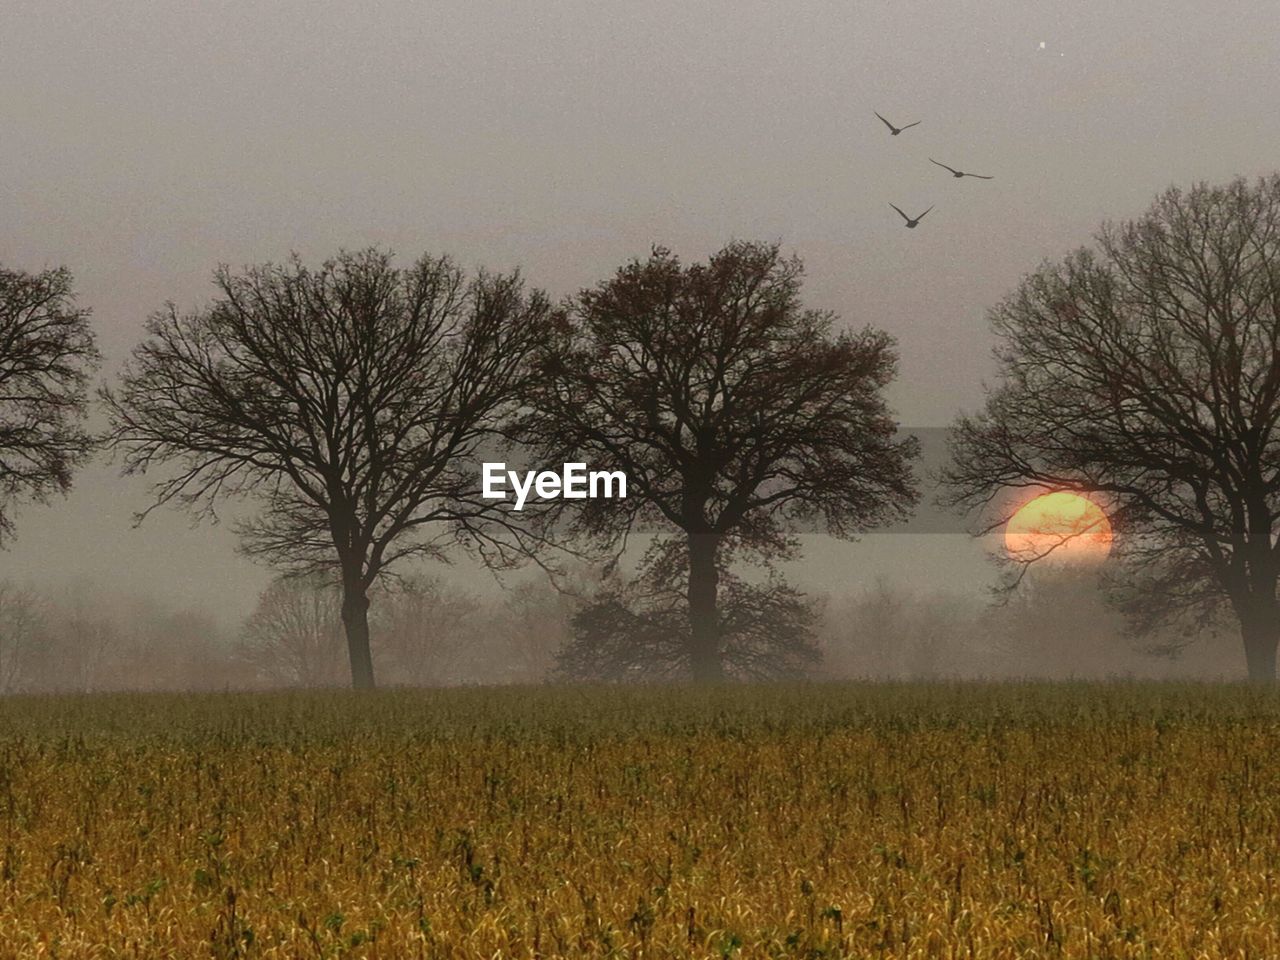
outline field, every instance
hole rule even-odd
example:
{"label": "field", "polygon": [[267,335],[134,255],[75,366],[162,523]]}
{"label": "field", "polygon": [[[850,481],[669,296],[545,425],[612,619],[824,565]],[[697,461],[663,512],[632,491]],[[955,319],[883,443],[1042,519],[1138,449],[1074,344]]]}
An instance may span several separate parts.
{"label": "field", "polygon": [[723,689],[539,689],[199,696],[118,695],[0,700],[0,957],[903,957],[1279,957],[1280,939],[1280,695],[1259,687],[1172,685],[845,685]]}

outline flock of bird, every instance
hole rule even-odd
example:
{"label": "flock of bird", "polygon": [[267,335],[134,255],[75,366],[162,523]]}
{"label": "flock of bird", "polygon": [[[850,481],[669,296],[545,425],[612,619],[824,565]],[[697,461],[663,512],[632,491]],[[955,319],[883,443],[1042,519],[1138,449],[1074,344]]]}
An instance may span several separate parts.
{"label": "flock of bird", "polygon": [[[965,172],[928,157],[930,162],[950,172],[956,178],[971,177],[977,179],[991,180],[995,177]],[[906,228],[914,229],[927,214],[933,209],[933,205],[914,218],[909,216],[894,203],[888,204],[904,219]],[[921,120],[898,127],[877,112],[873,111],[878,118],[888,127],[891,135],[896,137],[906,130],[919,124]]]}

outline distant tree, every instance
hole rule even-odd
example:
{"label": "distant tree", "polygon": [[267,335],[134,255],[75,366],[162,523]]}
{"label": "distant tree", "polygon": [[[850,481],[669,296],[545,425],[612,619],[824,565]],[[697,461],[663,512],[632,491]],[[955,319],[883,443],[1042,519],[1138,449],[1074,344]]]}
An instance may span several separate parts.
{"label": "distant tree", "polygon": [[171,463],[179,469],[155,486],[157,505],[173,501],[209,517],[225,496],[253,497],[265,508],[256,519],[240,525],[245,550],[296,574],[336,569],[354,687],[374,686],[368,615],[370,586],[391,566],[409,557],[442,556],[449,543],[467,543],[492,562],[509,562],[531,547],[527,533],[493,502],[480,499],[479,450],[491,443],[528,392],[528,357],[546,338],[552,307],[540,292],[527,293],[519,276],[481,273],[469,282],[448,258],[424,258],[406,269],[395,268],[387,252],[343,253],[313,271],[297,261],[251,268],[237,275],[222,267],[215,276],[220,296],[205,310],[183,316],[172,306],[151,318],[147,339],[136,348],[118,389],[101,393],[111,419],[110,442],[124,453],[127,474]]}
{"label": "distant tree", "polygon": [[[419,575],[406,577],[388,587],[377,618],[379,654],[387,660],[389,672],[397,682],[416,686],[445,684],[466,679],[465,654],[494,655],[493,637],[485,637],[478,621],[481,611],[480,604],[470,595],[451,590],[439,579]],[[486,640],[490,650],[476,650]]]}
{"label": "distant tree", "polygon": [[113,659],[119,656],[121,641],[120,632],[116,623],[100,611],[93,609],[92,601],[78,590],[56,608],[50,633],[56,638],[57,679],[56,685],[85,692],[103,686]]}
{"label": "distant tree", "polygon": [[330,579],[313,578],[278,578],[264,590],[242,630],[240,656],[255,667],[269,683],[309,687],[331,686],[342,682],[344,671],[344,627],[341,616],[341,595]]}
{"label": "distant tree", "polygon": [[[959,418],[953,435],[954,462],[946,477],[951,501],[972,508],[998,503],[1009,487],[1099,493],[1109,500],[1118,560],[1122,563],[1121,599],[1141,630],[1183,615],[1209,620],[1225,602],[1239,625],[1251,678],[1274,680],[1280,619],[1276,593],[1280,564],[1277,524],[1280,507],[1280,174],[1257,181],[1167,190],[1139,220],[1103,227],[1095,245],[1037,269],[992,314],[1000,373],[980,413]],[[999,509],[992,528],[1006,519]]]}
{"label": "distant tree", "polygon": [[36,679],[36,669],[47,640],[48,616],[46,603],[35,592],[6,581],[0,581],[0,694],[14,693],[24,689]]}
{"label": "distant tree", "polygon": [[992,660],[1006,675],[1060,679],[1102,679],[1133,674],[1138,669],[1149,675],[1174,659],[1156,648],[1163,638],[1150,634],[1139,640],[1126,632],[1124,618],[1100,588],[1096,572],[1086,566],[1043,565],[1024,583],[1025,588],[1009,595],[1007,602],[989,605],[982,615],[981,634]]}
{"label": "distant tree", "polygon": [[124,630],[125,640],[120,651],[116,687],[134,690],[215,690],[248,685],[252,678],[234,656],[234,642],[208,612],[191,608],[171,608],[144,598],[138,598],[130,604],[131,610]]}
{"label": "distant tree", "polygon": [[[503,593],[501,604],[487,625],[492,635],[506,641],[497,659],[501,672],[495,682],[544,682],[555,669],[557,653],[564,647],[569,635],[569,622],[578,605],[568,592],[542,578],[521,582]],[[570,569],[569,580],[590,574]],[[559,575],[556,582],[562,586],[567,579]],[[598,567],[594,572],[593,582],[598,576]]]}
{"label": "distant tree", "polygon": [[24,499],[44,503],[55,493],[66,493],[70,488],[73,471],[87,459],[94,443],[83,427],[87,403],[87,383],[100,361],[88,319],[90,311],[75,307],[71,273],[62,268],[34,274],[0,268],[0,543],[13,534],[12,505]]}
{"label": "distant tree", "polygon": [[848,593],[828,605],[825,630],[824,665],[828,674],[835,677],[910,680],[933,679],[957,672],[959,664],[973,664],[973,656],[962,649],[972,638],[972,622],[977,613],[963,600],[936,594],[925,594],[880,577],[873,584],[857,593]]}
{"label": "distant tree", "polygon": [[801,263],[781,256],[777,245],[736,242],[711,257],[708,263],[685,266],[666,249],[656,247],[648,261],[635,261],[573,301],[565,326],[542,355],[543,380],[526,431],[547,462],[581,462],[626,472],[629,498],[574,501],[574,532],[608,545],[621,544],[642,521],[676,533],[684,542],[687,663],[697,681],[718,681],[725,676],[725,647],[718,601],[727,554],[769,560],[785,556],[794,546],[787,524],[816,518],[841,537],[902,516],[915,499],[909,465],[915,441],[899,437],[882,395],[896,368],[892,338],[875,330],[833,333],[834,315],[804,308],[800,304]]}

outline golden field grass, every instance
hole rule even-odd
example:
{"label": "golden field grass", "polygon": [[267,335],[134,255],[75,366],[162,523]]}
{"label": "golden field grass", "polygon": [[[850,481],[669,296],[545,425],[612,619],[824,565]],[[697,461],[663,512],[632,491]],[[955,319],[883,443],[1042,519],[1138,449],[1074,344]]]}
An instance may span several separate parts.
{"label": "golden field grass", "polygon": [[0,957],[458,957],[976,957],[1280,957],[1280,693],[1238,685],[819,685],[728,689],[519,689],[345,694],[108,695],[0,700]]}

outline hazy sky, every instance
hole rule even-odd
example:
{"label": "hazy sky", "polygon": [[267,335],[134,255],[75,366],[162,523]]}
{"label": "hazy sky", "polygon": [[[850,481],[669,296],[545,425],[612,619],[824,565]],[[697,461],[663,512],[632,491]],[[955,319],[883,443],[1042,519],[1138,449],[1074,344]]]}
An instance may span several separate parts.
{"label": "hazy sky", "polygon": [[[211,269],[300,255],[314,261],[344,246],[387,245],[405,257],[448,251],[468,266],[522,267],[531,281],[560,296],[598,280],[657,241],[699,259],[732,238],[779,239],[807,263],[807,302],[889,330],[901,341],[901,374],[891,396],[906,425],[942,424],[979,400],[991,345],[983,312],[1039,261],[1086,241],[1101,219],[1135,216],[1167,184],[1262,174],[1280,166],[1280,38],[1273,3],[1188,0],[906,2],[713,0],[466,2],[182,2],[5,0],[0,38],[0,263],[32,270],[64,264],[73,269],[82,303],[92,307],[109,373],[139,337],[147,315],[168,300],[192,307],[209,297]],[[181,515],[157,515],[139,532],[128,527],[145,491],[102,466],[84,474],[71,501],[19,513],[18,541],[0,559],[0,575],[38,578],[77,576],[129,588],[150,582],[181,601],[222,597],[220,613],[242,612],[265,575],[233,555],[227,530],[190,530]],[[913,213],[938,205],[917,230],[905,231],[889,200]],[[997,178],[955,181],[926,157]],[[872,112],[920,126],[891,138]],[[859,566],[878,564],[864,547]]]}

